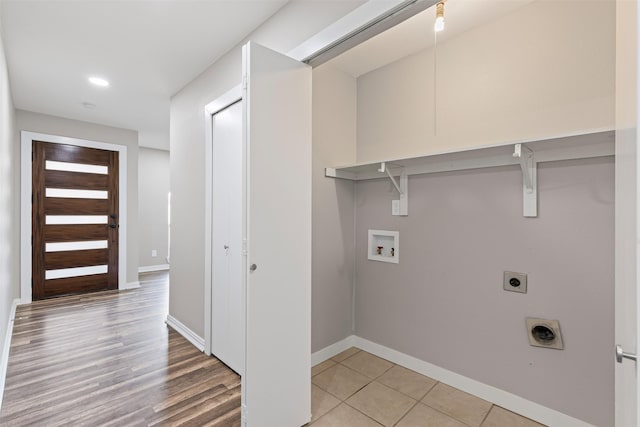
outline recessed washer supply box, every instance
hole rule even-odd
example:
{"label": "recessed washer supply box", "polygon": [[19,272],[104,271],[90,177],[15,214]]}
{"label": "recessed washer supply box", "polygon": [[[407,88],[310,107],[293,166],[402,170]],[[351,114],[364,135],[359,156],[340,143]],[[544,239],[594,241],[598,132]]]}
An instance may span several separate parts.
{"label": "recessed washer supply box", "polygon": [[399,263],[399,231],[375,230],[368,230],[368,258],[369,260],[393,263]]}

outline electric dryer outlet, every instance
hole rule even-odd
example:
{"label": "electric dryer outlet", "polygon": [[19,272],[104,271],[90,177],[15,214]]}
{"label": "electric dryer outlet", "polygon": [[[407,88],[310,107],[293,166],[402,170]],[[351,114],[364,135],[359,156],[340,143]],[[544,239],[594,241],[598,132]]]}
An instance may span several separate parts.
{"label": "electric dryer outlet", "polygon": [[503,275],[503,290],[521,293],[527,293],[527,273],[522,273],[509,271],[505,271]]}

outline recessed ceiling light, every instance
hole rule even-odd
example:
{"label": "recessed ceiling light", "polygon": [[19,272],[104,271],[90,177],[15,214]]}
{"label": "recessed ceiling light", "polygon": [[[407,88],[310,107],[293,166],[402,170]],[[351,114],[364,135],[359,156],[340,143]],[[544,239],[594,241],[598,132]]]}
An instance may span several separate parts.
{"label": "recessed ceiling light", "polygon": [[82,106],[87,109],[95,109],[96,107],[96,105],[92,103],[88,102],[82,102]]}
{"label": "recessed ceiling light", "polygon": [[98,77],[89,77],[89,82],[97,86],[103,87],[107,87],[109,86],[109,82],[106,80],[102,78]]}

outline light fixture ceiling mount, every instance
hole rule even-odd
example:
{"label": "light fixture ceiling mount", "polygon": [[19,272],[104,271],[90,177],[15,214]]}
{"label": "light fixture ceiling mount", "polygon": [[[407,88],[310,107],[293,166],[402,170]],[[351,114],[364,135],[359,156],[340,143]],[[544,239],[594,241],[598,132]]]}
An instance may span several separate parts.
{"label": "light fixture ceiling mount", "polygon": [[444,17],[444,5],[445,1],[442,1],[436,4],[436,19],[434,25],[434,31],[437,32],[443,31],[445,26]]}

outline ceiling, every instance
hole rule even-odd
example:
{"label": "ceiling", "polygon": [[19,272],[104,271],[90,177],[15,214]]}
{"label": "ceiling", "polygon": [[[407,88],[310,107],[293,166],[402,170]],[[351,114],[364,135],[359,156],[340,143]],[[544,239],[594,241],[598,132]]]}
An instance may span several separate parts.
{"label": "ceiling", "polygon": [[[2,8],[2,29],[15,107],[19,109],[140,131],[140,145],[154,148],[169,149],[169,106],[171,97],[282,7],[289,0],[0,0]],[[436,10],[432,7],[335,58],[331,64],[356,77],[429,47],[434,43],[433,24]],[[534,0],[448,0],[445,9],[446,29],[438,35],[438,43],[524,5]],[[88,82],[88,76],[99,76],[111,81],[108,88],[95,87]]]}
{"label": "ceiling", "polygon": [[[155,148],[169,149],[169,103],[172,96],[283,6],[289,0],[165,0],[161,1],[71,0],[1,0],[3,37],[15,107],[20,109],[140,131],[142,144]],[[110,81],[107,89],[94,86],[88,82],[88,76],[100,76]],[[92,104],[94,108],[85,108],[84,103]]]}
{"label": "ceiling", "polygon": [[[435,6],[410,18],[396,26],[372,38],[331,60],[331,66],[338,68],[354,77],[358,77],[402,58],[433,46],[435,41],[433,27],[435,19]],[[437,34],[438,44],[489,21],[509,13],[533,1],[527,0],[447,0],[445,4],[445,29]]]}

